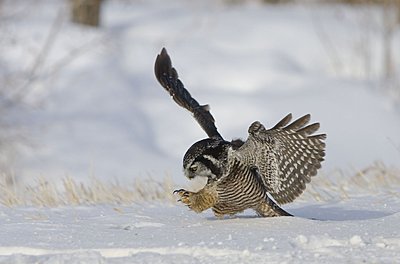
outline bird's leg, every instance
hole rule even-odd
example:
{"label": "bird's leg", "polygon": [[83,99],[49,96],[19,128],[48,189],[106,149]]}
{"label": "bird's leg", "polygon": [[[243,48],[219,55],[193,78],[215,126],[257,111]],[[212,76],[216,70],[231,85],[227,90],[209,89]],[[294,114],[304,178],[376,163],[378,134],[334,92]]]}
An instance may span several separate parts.
{"label": "bird's leg", "polygon": [[187,191],[183,189],[175,190],[174,193],[178,194],[180,197],[179,201],[185,204],[192,210],[198,213],[199,213],[212,207],[217,203],[217,199],[218,197],[216,192],[214,188],[211,188],[206,185],[207,186],[197,192],[193,192]]}

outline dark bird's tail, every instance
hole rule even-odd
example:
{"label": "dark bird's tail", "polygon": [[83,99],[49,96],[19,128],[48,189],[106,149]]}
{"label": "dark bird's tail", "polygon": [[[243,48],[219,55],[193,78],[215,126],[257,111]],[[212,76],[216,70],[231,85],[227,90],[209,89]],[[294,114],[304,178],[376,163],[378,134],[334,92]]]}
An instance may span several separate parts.
{"label": "dark bird's tail", "polygon": [[268,196],[265,200],[265,202],[261,203],[256,210],[257,214],[263,217],[268,217],[287,216],[294,216],[283,209],[269,197]]}

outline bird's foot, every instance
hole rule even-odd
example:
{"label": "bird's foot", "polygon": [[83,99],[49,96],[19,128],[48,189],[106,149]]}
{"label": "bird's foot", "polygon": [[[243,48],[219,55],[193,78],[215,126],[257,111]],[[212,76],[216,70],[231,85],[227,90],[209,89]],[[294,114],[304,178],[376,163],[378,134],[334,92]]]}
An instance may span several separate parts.
{"label": "bird's foot", "polygon": [[178,202],[181,202],[190,207],[191,203],[190,195],[191,197],[193,193],[194,192],[187,191],[183,189],[179,189],[174,191],[173,194],[177,194],[180,198],[179,197]]}
{"label": "bird's foot", "polygon": [[210,200],[210,196],[205,194],[202,190],[198,192],[191,192],[183,189],[179,189],[174,191],[174,194],[176,194],[180,197],[177,202],[181,202],[187,206],[192,210],[198,213],[199,213],[211,207],[212,205],[209,200]]}
{"label": "bird's foot", "polygon": [[177,202],[181,202],[186,205],[192,210],[198,213],[199,213],[210,208],[215,204],[217,200],[217,197],[214,190],[210,191],[208,188],[204,188],[197,192],[191,192],[183,189],[175,190],[173,194],[177,194],[180,198]]}

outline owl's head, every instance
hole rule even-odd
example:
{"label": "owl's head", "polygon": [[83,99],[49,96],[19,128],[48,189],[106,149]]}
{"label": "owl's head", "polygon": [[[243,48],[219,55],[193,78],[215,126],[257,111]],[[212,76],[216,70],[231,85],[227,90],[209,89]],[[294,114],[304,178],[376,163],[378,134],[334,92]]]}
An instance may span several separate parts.
{"label": "owl's head", "polygon": [[192,179],[196,177],[205,177],[209,179],[214,180],[219,179],[223,174],[225,170],[227,161],[227,155],[228,149],[230,145],[229,142],[224,141],[220,139],[211,138],[207,138],[199,141],[193,144],[184,155],[183,164],[184,173],[187,178]]}

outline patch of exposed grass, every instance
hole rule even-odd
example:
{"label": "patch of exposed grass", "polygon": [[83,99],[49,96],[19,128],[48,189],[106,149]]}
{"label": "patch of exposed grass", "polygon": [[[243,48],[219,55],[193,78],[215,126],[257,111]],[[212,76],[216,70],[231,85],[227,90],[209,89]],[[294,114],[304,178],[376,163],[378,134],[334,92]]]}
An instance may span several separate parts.
{"label": "patch of exposed grass", "polygon": [[355,196],[369,194],[374,195],[383,193],[399,197],[400,179],[400,169],[393,167],[389,167],[380,162],[375,162],[375,163],[361,170],[353,169],[352,171],[336,170],[327,174],[321,173],[312,179],[305,192],[300,198],[304,200],[314,200],[318,201],[339,200],[348,199]]}
{"label": "patch of exposed grass", "polygon": [[163,200],[161,201],[174,201],[172,180],[166,176],[162,182],[150,179],[142,180],[136,180],[133,184],[125,185],[103,181],[92,176],[87,184],[78,182],[70,177],[65,177],[60,184],[51,183],[43,179],[39,179],[35,184],[22,186],[11,186],[0,180],[0,204],[8,207],[19,206],[28,206],[53,207],[67,205],[82,205],[109,204],[128,205],[134,203]]}
{"label": "patch of exposed grass", "polygon": [[[174,189],[185,187],[174,184],[171,178],[166,177],[161,181],[157,181],[150,178],[143,180],[136,180],[133,184],[125,185],[103,181],[92,176],[87,184],[80,183],[69,177],[64,178],[60,184],[51,183],[43,179],[39,179],[35,184],[22,186],[14,185],[10,185],[8,181],[4,180],[7,177],[0,177],[0,204],[7,207],[20,206],[28,206],[51,207],[70,205],[87,205],[104,204],[127,205],[134,203],[157,201],[174,202],[176,199],[172,193]],[[386,166],[382,163],[377,162],[362,170],[355,170],[352,172],[346,172],[342,170],[337,170],[327,174],[321,173],[312,179],[305,192],[299,199],[309,201],[323,201],[347,199],[359,195],[383,193],[399,197],[400,179],[400,170],[397,168],[391,168]],[[188,189],[196,190],[202,188],[198,182],[193,187]]]}

